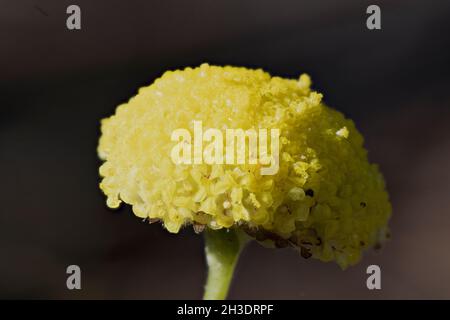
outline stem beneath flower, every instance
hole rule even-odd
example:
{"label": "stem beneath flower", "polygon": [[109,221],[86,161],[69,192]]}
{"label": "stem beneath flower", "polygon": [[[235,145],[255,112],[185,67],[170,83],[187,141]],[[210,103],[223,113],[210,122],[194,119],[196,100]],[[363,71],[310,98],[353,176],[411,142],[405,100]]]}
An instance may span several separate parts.
{"label": "stem beneath flower", "polygon": [[206,228],[205,233],[205,251],[208,270],[208,275],[205,287],[204,298],[206,300],[222,300],[226,298],[233,275],[236,263],[237,263],[240,253],[248,240],[247,236],[243,234],[243,232],[235,228],[227,229],[213,230]]}

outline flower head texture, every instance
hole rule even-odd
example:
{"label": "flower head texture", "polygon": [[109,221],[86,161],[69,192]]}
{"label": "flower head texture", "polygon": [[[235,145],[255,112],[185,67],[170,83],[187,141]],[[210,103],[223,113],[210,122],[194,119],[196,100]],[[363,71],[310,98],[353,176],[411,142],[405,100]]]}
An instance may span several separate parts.
{"label": "flower head texture", "polygon": [[[199,67],[167,72],[150,86],[141,88],[136,96],[117,108],[115,115],[102,120],[98,154],[104,162],[100,168],[102,179],[100,187],[107,197],[107,205],[112,208],[118,207],[122,201],[131,205],[136,216],[154,221],[159,220],[169,232],[177,233],[183,225],[193,225],[198,232],[206,227],[212,229],[239,227],[260,242],[277,247],[292,246],[299,249],[302,256],[337,262],[343,268],[358,262],[363,250],[375,244],[385,236],[391,209],[383,178],[376,165],[369,163],[361,135],[352,121],[322,103],[322,95],[310,89],[310,77],[302,74],[297,80],[272,77],[264,71],[233,67],[221,67],[204,64]],[[279,169],[274,175],[261,175],[261,164],[175,164],[170,157],[175,143],[171,137],[174,130],[184,127],[192,133],[195,121],[201,121],[205,130],[209,128],[271,129],[279,129]]]}

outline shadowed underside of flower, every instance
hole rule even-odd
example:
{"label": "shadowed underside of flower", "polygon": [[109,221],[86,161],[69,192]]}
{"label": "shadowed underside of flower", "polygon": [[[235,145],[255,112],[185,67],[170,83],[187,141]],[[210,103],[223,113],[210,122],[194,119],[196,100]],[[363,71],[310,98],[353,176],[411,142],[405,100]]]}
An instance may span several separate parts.
{"label": "shadowed underside of flower", "polygon": [[[343,268],[358,262],[363,250],[385,239],[391,209],[383,178],[375,164],[369,164],[361,135],[352,121],[322,103],[322,95],[310,89],[310,77],[302,74],[299,79],[286,79],[271,76],[264,71],[233,67],[219,67],[205,64],[197,68],[188,68],[181,71],[167,72],[151,85],[140,89],[138,94],[117,108],[115,115],[102,120],[98,154],[104,162],[99,173],[103,177],[100,187],[106,195],[108,206],[114,208],[124,202],[132,206],[135,214],[150,221],[161,221],[168,232],[177,233],[184,225],[193,225],[196,231],[237,228],[258,241],[272,247],[293,247],[298,249],[305,258],[311,257],[326,261],[335,261]],[[204,128],[256,130],[263,129],[279,129],[279,168],[275,175],[260,175],[261,164],[175,164],[169,156],[175,143],[171,138],[173,131],[182,127],[192,132],[194,121],[201,121]]]}

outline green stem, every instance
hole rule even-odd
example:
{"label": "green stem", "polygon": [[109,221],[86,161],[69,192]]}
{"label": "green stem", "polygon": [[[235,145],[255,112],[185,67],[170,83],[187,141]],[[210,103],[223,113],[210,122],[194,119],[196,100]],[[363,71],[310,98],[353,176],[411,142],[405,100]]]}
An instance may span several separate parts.
{"label": "green stem", "polygon": [[235,266],[238,260],[240,253],[248,240],[246,236],[238,229],[231,229],[211,230],[207,228],[205,231],[205,251],[208,270],[208,275],[205,287],[204,300],[222,300],[226,298],[233,275]]}

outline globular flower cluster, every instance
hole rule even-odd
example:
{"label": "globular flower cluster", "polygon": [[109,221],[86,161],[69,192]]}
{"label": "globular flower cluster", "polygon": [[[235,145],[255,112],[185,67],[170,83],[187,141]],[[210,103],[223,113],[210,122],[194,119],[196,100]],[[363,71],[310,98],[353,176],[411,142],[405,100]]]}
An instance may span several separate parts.
{"label": "globular flower cluster", "polygon": [[[322,95],[310,89],[310,77],[304,74],[297,79],[274,77],[263,71],[228,66],[222,67],[204,64],[199,67],[167,72],[150,86],[141,88],[138,94],[122,105],[118,106],[115,115],[102,120],[98,154],[104,162],[100,168],[102,179],[100,186],[107,197],[107,205],[112,208],[118,207],[122,201],[131,205],[136,216],[153,221],[160,220],[168,231],[176,234],[183,225],[193,225],[197,231],[207,228],[216,229],[236,227],[243,229],[258,241],[278,247],[292,246],[299,249],[304,257],[313,257],[325,261],[335,261],[343,268],[358,262],[363,250],[376,244],[385,237],[391,209],[383,178],[376,165],[369,163],[361,135],[352,121],[322,103]],[[171,133],[178,128],[192,129],[194,120],[200,120],[205,127],[224,129],[229,128],[256,129],[280,129],[280,150],[279,171],[274,175],[261,175],[259,164],[175,164],[169,155],[175,143],[171,139]]]}

